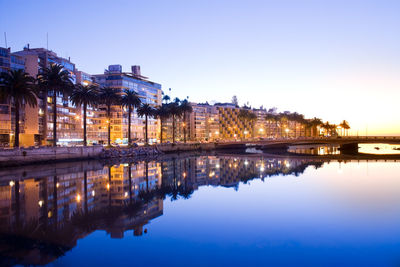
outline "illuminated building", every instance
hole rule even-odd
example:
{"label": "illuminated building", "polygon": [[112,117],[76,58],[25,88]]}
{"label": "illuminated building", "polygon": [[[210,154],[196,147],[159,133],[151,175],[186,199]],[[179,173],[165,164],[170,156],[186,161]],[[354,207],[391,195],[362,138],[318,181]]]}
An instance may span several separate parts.
{"label": "illuminated building", "polygon": [[[35,138],[38,139],[38,117],[37,119],[38,108],[27,105],[20,108],[20,146],[31,146],[35,144]],[[14,140],[15,118],[15,109],[13,105],[4,102],[0,104],[0,144],[6,145],[9,144],[13,144]],[[0,72],[7,72],[10,70],[16,70],[20,69],[28,72],[28,69],[25,65],[25,58],[12,52],[10,48],[0,48]]]}
{"label": "illuminated building", "polygon": [[[148,80],[147,78],[141,75],[139,66],[132,66],[132,72],[122,72],[122,65],[110,65],[104,74],[92,75],[96,83],[103,87],[109,87],[114,88],[121,93],[126,89],[137,92],[143,104],[148,104],[154,107],[161,105],[161,85]],[[124,108],[116,105],[112,107],[111,130],[111,138],[112,142],[123,144],[121,143],[127,144],[128,114]],[[145,135],[144,118],[139,118],[135,110],[132,114],[132,126],[131,128],[132,140],[143,141]],[[148,134],[150,143],[156,142],[159,136],[159,124],[157,119],[149,118],[148,123]]]}
{"label": "illuminated building", "polygon": [[[77,112],[76,108],[66,96],[61,95],[56,97],[56,100],[52,95],[46,96],[40,93],[38,100],[38,105],[35,112],[32,111],[32,116],[36,116],[36,120],[38,119],[38,131],[39,137],[36,141],[45,144],[44,141],[46,138],[48,144],[53,141],[53,111],[52,107],[54,102],[53,101],[57,102],[57,144],[80,144],[83,140],[83,134],[80,130],[81,121],[76,118]],[[29,45],[21,51],[13,53],[25,59],[25,71],[34,78],[45,68],[49,68],[51,64],[59,64],[63,66],[64,70],[68,71],[70,75],[72,83],[76,85],[75,64],[69,60],[58,56],[55,52],[42,48],[29,48]],[[47,129],[45,126],[45,110],[47,110]],[[38,118],[36,114],[39,114]]]}
{"label": "illuminated building", "polygon": [[242,120],[239,115],[241,108],[236,107],[234,104],[228,103],[221,103],[214,105],[217,107],[219,114],[219,135],[222,140],[234,140],[248,138],[253,136],[253,127],[250,121]]}

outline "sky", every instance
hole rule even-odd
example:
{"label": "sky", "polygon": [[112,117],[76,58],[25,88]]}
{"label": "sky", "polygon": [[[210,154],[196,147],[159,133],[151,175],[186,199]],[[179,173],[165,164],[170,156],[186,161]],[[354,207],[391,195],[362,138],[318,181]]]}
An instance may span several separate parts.
{"label": "sky", "polygon": [[396,0],[246,0],[201,0],[91,1],[41,1],[0,0],[0,46],[5,47],[4,31],[7,37],[7,45],[13,51],[19,51],[28,43],[33,47],[46,47],[46,33],[49,37],[48,47],[62,57],[69,57],[78,69],[93,74],[103,73],[110,64],[121,64],[124,71],[130,71],[130,65],[140,65],[143,75],[161,84],[166,93],[170,87],[172,97],[186,98],[195,102],[229,102],[235,94],[241,105],[248,102],[253,107],[277,107],[279,111],[294,111],[304,114],[307,118],[318,117],[333,123],[339,123],[345,119],[350,123],[352,134],[366,135],[400,135],[400,1]]}

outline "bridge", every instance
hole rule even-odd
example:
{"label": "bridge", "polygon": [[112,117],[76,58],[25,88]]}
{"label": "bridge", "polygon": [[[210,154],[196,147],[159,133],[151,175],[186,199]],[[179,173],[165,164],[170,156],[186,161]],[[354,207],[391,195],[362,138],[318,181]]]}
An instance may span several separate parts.
{"label": "bridge", "polygon": [[358,144],[371,144],[375,143],[392,144],[400,144],[400,136],[350,136],[348,137],[320,137],[314,138],[308,137],[304,137],[292,139],[283,138],[277,139],[249,140],[245,140],[225,142],[220,142],[216,144],[216,148],[225,149],[243,149],[251,147],[255,147],[262,150],[272,150],[276,149],[281,150],[286,150],[289,146],[308,145],[338,145],[342,151],[354,152],[358,151]]}

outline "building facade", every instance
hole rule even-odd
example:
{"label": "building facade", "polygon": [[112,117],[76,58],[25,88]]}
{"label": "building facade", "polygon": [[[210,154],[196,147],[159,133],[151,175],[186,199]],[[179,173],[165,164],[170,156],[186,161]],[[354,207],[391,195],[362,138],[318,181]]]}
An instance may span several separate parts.
{"label": "building facade", "polygon": [[[132,71],[128,73],[126,72],[122,72],[122,65],[110,65],[104,73],[105,74],[93,75],[96,83],[103,87],[108,87],[115,88],[117,92],[122,94],[124,90],[133,90],[137,92],[143,104],[148,104],[155,108],[161,104],[162,98],[161,84],[150,81],[140,73],[140,66],[132,66]],[[111,140],[116,143],[121,144],[127,144],[128,138],[127,134],[128,132],[128,117],[127,110],[119,105],[112,106],[111,131]],[[133,141],[144,142],[145,136],[145,129],[144,118],[139,118],[135,109],[132,115],[131,137]],[[159,137],[159,121],[155,118],[149,118],[148,123],[148,135],[150,143],[155,143]]]}
{"label": "building facade", "polygon": [[[26,146],[31,146],[35,144],[35,138],[37,138],[38,130],[37,108],[27,105],[20,107],[20,136],[19,134],[20,143]],[[15,121],[15,108],[13,104],[14,103],[0,102],[0,145],[6,146],[13,144],[15,136],[14,137]],[[7,72],[11,70],[21,70],[26,71],[25,58],[12,52],[10,48],[0,48],[0,72]]]}

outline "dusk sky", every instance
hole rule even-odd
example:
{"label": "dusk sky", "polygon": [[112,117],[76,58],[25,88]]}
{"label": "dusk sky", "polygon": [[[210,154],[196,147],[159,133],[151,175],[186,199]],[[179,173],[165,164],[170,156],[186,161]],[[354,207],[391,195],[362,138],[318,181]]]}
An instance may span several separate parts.
{"label": "dusk sky", "polygon": [[0,46],[5,47],[4,31],[7,35],[7,45],[14,51],[20,50],[28,43],[33,47],[46,47],[46,32],[49,36],[49,48],[62,57],[70,57],[78,69],[93,74],[102,73],[109,64],[121,64],[124,71],[129,71],[131,65],[140,65],[144,76],[162,85],[165,92],[172,87],[172,97],[184,98],[189,95],[189,101],[202,102],[209,101],[230,102],[233,95],[237,95],[240,105],[248,101],[254,107],[277,107],[279,111],[296,111],[308,117],[316,116],[333,123],[338,123],[344,119],[349,121],[353,134],[365,135],[368,127],[368,135],[378,134],[400,135],[400,1],[377,0],[373,1],[363,0],[305,1],[297,0],[253,1],[217,1],[151,1],[34,1],[0,0]]}

